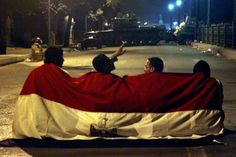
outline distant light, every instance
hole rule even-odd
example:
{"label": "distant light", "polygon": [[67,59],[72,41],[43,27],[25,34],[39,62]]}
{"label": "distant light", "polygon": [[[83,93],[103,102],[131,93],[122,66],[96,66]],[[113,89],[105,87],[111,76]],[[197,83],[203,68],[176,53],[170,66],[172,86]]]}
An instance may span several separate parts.
{"label": "distant light", "polygon": [[185,22],[181,22],[179,26],[180,27],[181,27],[185,26]]}
{"label": "distant light", "polygon": [[65,16],[64,19],[66,21],[68,21],[69,17],[70,16]]}
{"label": "distant light", "polygon": [[149,22],[145,22],[144,25],[147,25],[148,23]]}
{"label": "distant light", "polygon": [[95,37],[91,36],[87,38],[92,39]]}
{"label": "distant light", "polygon": [[109,26],[108,22],[105,22],[104,24],[105,26]]}
{"label": "distant light", "polygon": [[176,6],[180,7],[182,4],[182,0],[177,0],[176,2]]}
{"label": "distant light", "polygon": [[168,10],[171,11],[174,9],[174,4],[170,3],[169,5],[168,3]]}
{"label": "distant light", "polygon": [[178,22],[174,21],[176,22],[173,22],[173,25],[178,25]]}
{"label": "distant light", "polygon": [[209,48],[207,51],[210,52],[213,50]]}

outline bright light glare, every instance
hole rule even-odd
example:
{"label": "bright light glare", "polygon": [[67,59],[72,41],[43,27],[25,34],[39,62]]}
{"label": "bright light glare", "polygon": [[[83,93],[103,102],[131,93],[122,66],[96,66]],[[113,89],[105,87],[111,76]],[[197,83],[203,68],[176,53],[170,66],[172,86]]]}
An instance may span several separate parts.
{"label": "bright light glare", "polygon": [[64,19],[66,21],[68,21],[69,17],[70,16],[65,16]]}
{"label": "bright light glare", "polygon": [[182,5],[182,0],[177,0],[176,2],[176,6],[178,6],[178,7]]}
{"label": "bright light glare", "polygon": [[171,11],[174,9],[174,4],[170,3],[168,6],[168,10]]}
{"label": "bright light glare", "polygon": [[105,24],[105,26],[109,26],[108,22],[105,22],[104,26]]}
{"label": "bright light glare", "polygon": [[173,25],[178,25],[178,22],[174,21],[176,22],[173,22]]}

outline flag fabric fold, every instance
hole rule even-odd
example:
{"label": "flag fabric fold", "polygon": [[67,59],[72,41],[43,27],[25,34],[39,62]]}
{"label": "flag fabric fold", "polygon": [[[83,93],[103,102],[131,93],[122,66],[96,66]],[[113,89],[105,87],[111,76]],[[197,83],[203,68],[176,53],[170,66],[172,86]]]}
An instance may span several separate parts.
{"label": "flag fabric fold", "polygon": [[31,72],[24,84],[16,105],[16,110],[13,123],[13,138],[20,138],[32,137],[40,139],[47,137],[63,140],[92,139],[100,137],[107,138],[151,139],[160,138],[198,138],[210,135],[218,135],[222,134],[224,128],[223,123],[224,117],[224,113],[222,109],[222,96],[218,82],[213,78],[206,78],[201,74],[152,73],[133,76],[121,77],[114,75],[91,72],[77,78],[72,78],[66,73],[52,64],[44,64]]}

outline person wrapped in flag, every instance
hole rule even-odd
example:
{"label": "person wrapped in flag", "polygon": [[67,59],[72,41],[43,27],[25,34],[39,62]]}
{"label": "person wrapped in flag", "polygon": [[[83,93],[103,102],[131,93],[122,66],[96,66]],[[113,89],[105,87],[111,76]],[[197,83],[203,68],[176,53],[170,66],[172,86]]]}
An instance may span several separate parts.
{"label": "person wrapped in flag", "polygon": [[32,71],[25,82],[17,102],[15,116],[13,124],[13,138],[24,138],[31,137],[39,139],[46,137],[53,138],[59,140],[70,140],[104,138],[149,139],[171,138],[186,139],[184,138],[192,139],[204,137],[211,135],[220,135],[224,132],[222,103],[219,94],[219,85],[216,79],[212,78],[206,78],[202,73],[188,74],[166,73],[155,72],[133,76],[120,77],[115,75],[98,72],[90,72],[78,78],[72,78],[54,63],[46,63]]}

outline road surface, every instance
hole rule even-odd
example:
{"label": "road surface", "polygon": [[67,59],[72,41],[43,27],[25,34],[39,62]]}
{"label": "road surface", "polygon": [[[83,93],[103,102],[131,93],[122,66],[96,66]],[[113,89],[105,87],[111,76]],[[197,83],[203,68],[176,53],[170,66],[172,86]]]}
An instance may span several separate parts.
{"label": "road surface", "polygon": [[[48,148],[31,146],[33,147],[0,147],[0,156],[82,156],[86,156],[90,157],[95,156],[108,157],[110,156],[115,157],[122,156],[123,157],[160,156],[235,156],[236,152],[236,67],[236,62],[222,57],[200,52],[187,46],[144,46],[142,47],[128,47],[126,54],[120,57],[118,62],[116,62],[116,69],[114,73],[121,76],[126,75],[134,75],[143,73],[143,67],[145,62],[148,57],[157,56],[162,58],[165,63],[164,71],[169,72],[178,72],[191,73],[194,65],[200,59],[206,60],[210,64],[212,71],[212,76],[222,81],[224,88],[224,94],[225,98],[223,108],[225,112],[225,127],[230,130],[229,134],[219,139],[220,144],[208,144],[200,143],[188,146],[188,144],[183,144],[183,146],[173,145],[162,145],[161,143],[143,142],[118,142],[119,144],[110,145],[105,142],[92,143],[86,147],[86,141],[84,146],[79,145],[73,148]],[[30,71],[37,66],[43,64],[43,62],[21,62],[14,64],[0,67],[0,78],[1,82],[0,89],[0,140],[2,140],[10,137],[12,121],[13,115],[14,115],[15,103],[22,86]],[[68,71],[72,76],[76,77],[92,70],[91,62],[93,57],[99,53],[105,53],[109,56],[117,48],[104,48],[99,50],[77,51],[65,51],[65,56],[64,69]]]}

